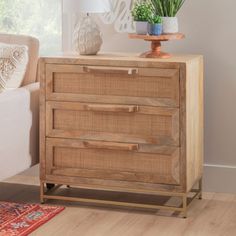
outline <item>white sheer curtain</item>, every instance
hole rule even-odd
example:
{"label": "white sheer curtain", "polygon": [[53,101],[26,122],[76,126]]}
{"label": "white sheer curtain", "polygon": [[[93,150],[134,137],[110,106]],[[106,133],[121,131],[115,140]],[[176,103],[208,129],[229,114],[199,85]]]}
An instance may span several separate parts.
{"label": "white sheer curtain", "polygon": [[41,48],[41,55],[47,54],[51,54],[62,50],[62,0],[0,0],[0,32],[5,33],[13,33],[31,35],[36,37],[40,40]]}

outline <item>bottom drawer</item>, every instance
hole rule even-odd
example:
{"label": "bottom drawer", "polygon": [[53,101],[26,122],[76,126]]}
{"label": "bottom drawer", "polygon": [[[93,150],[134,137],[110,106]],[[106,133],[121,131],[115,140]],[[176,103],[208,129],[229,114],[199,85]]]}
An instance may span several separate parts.
{"label": "bottom drawer", "polygon": [[99,179],[141,182],[150,183],[180,185],[180,180],[179,147],[163,147],[147,144],[138,144],[117,143],[90,141],[81,141],[69,139],[56,139],[48,138],[46,145],[46,174],[51,175],[81,177]]}

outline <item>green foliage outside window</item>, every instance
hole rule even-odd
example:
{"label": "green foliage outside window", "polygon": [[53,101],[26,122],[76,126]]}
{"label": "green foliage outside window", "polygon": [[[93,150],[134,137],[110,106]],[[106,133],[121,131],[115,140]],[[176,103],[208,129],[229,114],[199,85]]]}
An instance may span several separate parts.
{"label": "green foliage outside window", "polygon": [[13,33],[20,34],[29,35],[37,37],[40,41],[40,50],[41,54],[47,54],[59,51],[61,50],[61,23],[62,19],[61,12],[61,0],[0,0],[0,33]]}

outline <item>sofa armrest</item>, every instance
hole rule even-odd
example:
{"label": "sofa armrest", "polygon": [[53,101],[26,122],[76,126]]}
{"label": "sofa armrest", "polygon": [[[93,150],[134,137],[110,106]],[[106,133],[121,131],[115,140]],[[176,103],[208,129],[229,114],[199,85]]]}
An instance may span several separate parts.
{"label": "sofa armrest", "polygon": [[39,116],[39,83],[34,83],[17,89],[6,91],[0,94],[0,165],[0,180],[14,175],[30,167],[38,162],[38,148]]}
{"label": "sofa armrest", "polygon": [[31,92],[39,92],[40,87],[40,83],[38,82],[34,82],[36,83],[32,83],[18,89],[25,89]]}
{"label": "sofa armrest", "polygon": [[1,93],[0,94],[0,104],[5,104],[14,100],[18,98],[25,99],[23,98],[28,97],[35,94],[39,95],[39,83],[31,83],[33,84],[26,85],[26,86],[15,89],[5,91]]}

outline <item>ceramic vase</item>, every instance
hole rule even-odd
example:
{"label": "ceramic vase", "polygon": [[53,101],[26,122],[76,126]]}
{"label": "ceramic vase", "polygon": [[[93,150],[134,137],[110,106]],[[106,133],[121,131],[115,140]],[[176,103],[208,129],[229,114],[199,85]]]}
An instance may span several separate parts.
{"label": "ceramic vase", "polygon": [[165,34],[169,34],[178,33],[178,18],[176,17],[163,17],[163,33]]}
{"label": "ceramic vase", "polygon": [[148,31],[149,35],[156,35],[158,36],[162,34],[163,28],[162,24],[148,24]]}
{"label": "ceramic vase", "polygon": [[96,55],[100,49],[103,41],[102,40],[101,33],[99,28],[95,21],[89,16],[85,16],[82,20],[76,27],[74,33],[74,47],[76,51],[82,55]]}
{"label": "ceramic vase", "polygon": [[142,21],[136,21],[136,32],[137,34],[146,35],[147,33],[148,22]]}

